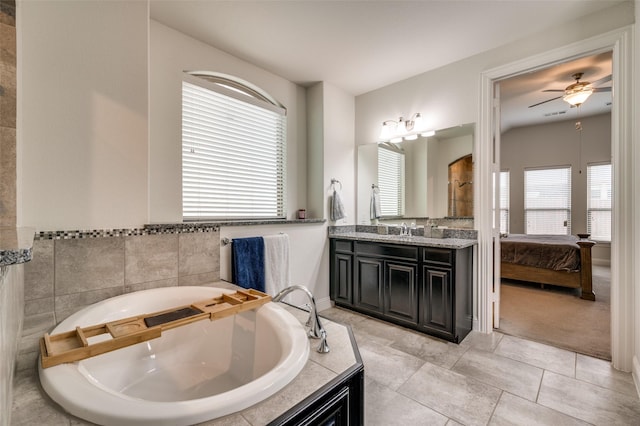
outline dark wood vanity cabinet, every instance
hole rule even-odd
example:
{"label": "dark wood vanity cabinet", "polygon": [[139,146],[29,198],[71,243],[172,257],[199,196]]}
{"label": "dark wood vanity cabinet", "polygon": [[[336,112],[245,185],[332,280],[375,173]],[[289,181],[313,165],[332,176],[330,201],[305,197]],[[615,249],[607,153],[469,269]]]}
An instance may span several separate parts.
{"label": "dark wood vanity cabinet", "polygon": [[354,241],[344,240],[336,240],[332,239],[330,243],[331,262],[330,267],[331,299],[337,303],[344,306],[351,306],[353,302],[353,260],[354,256],[353,247]]}
{"label": "dark wood vanity cabinet", "polygon": [[419,328],[428,333],[458,343],[472,330],[472,248],[455,249],[428,247],[421,248],[422,266],[420,297]]}
{"label": "dark wood vanity cabinet", "polygon": [[429,247],[350,240],[331,239],[330,251],[331,263],[331,297],[337,305],[355,310],[455,342],[461,341],[471,329],[472,321],[472,247],[457,249]]}

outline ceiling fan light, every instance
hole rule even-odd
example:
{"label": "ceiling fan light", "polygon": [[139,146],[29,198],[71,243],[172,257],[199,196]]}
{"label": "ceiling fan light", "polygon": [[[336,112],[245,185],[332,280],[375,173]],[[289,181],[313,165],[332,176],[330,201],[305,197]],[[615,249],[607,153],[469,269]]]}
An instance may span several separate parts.
{"label": "ceiling fan light", "polygon": [[589,96],[593,93],[593,89],[587,89],[579,91],[566,93],[563,97],[563,100],[573,106],[578,106],[585,102]]}

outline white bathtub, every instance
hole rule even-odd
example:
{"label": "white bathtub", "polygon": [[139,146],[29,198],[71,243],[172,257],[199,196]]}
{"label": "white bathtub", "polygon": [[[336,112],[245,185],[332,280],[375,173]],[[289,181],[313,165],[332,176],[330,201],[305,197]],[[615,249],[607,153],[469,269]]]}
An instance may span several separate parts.
{"label": "white bathtub", "polygon": [[[296,318],[276,303],[270,302],[257,309],[215,321],[204,320],[163,332],[161,337],[81,361],[38,370],[42,386],[49,396],[72,414],[95,423],[109,425],[188,425],[220,417],[246,408],[274,394],[295,378],[305,365],[309,354],[309,344],[304,328]],[[51,335],[72,329],[184,305],[233,291],[207,287],[171,287],[142,291],[111,298],[88,307],[74,314],[58,325]]]}

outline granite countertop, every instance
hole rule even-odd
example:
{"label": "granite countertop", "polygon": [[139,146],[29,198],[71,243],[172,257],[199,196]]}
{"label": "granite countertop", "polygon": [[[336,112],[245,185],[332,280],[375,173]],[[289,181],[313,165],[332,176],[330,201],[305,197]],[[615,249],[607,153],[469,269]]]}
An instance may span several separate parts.
{"label": "granite countertop", "polygon": [[0,266],[4,266],[23,263],[30,261],[32,257],[33,244],[35,232],[34,228],[16,227],[0,227]]}
{"label": "granite countertop", "polygon": [[477,240],[473,239],[451,238],[433,238],[421,236],[411,236],[389,235],[377,234],[365,232],[341,232],[339,233],[329,234],[329,238],[376,242],[428,247],[438,247],[454,249],[460,249],[472,246],[477,244]]}

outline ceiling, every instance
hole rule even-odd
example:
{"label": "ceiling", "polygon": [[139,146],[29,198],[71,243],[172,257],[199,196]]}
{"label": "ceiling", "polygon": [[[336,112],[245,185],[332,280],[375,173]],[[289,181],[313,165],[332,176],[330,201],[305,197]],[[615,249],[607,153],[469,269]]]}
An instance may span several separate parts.
{"label": "ceiling", "polygon": [[[297,0],[289,1],[150,0],[150,11],[152,19],[298,84],[307,85],[320,81],[326,81],[356,96],[494,48],[612,6],[624,0],[467,0],[383,1],[379,0],[329,1]],[[544,100],[547,94],[538,93],[545,88],[563,88],[573,82],[569,68],[544,74],[527,74],[503,83],[503,121],[510,126],[527,124],[526,115],[537,116],[549,107],[558,110],[563,101],[550,102],[543,108],[523,109],[523,106]],[[585,72],[585,79],[595,78]],[[597,65],[589,65],[595,72]]]}
{"label": "ceiling", "polygon": [[[516,127],[572,119],[610,112],[612,92],[595,92],[578,108],[573,107],[561,99],[563,92],[543,92],[543,90],[562,90],[574,82],[573,74],[580,72],[584,74],[581,81],[593,83],[612,74],[612,52],[604,52],[559,64],[543,69],[513,77],[500,82],[501,106],[501,123],[503,132]],[[612,80],[597,86],[603,88],[612,86]],[[557,97],[557,99],[535,106],[531,106]]]}

